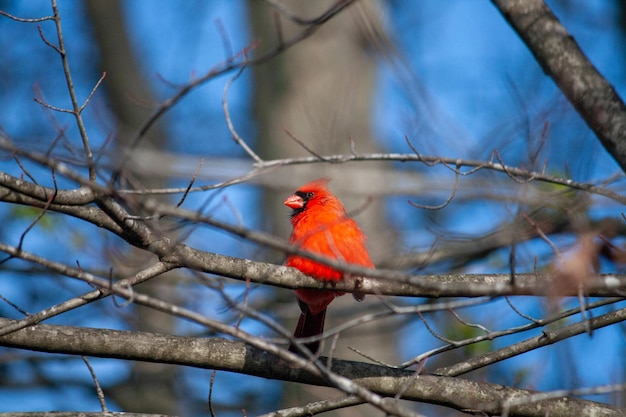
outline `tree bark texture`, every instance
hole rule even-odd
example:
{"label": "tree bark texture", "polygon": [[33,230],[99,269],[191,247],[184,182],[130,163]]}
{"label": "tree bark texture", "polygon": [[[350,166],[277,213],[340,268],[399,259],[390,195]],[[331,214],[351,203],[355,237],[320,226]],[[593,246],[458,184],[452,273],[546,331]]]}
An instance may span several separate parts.
{"label": "tree bark texture", "polygon": [[[328,385],[327,381],[300,368],[290,366],[282,360],[264,351],[252,348],[241,342],[219,338],[203,338],[183,337],[144,332],[137,332],[50,325],[37,325],[0,337],[0,345],[38,351],[173,364],[241,373],[266,378],[324,386]],[[392,397],[401,392],[404,399],[442,405],[462,411],[487,415],[501,415],[503,401],[531,395],[530,391],[463,379],[428,375],[416,375],[414,371],[388,368],[379,365],[333,359],[332,371],[349,378],[366,388],[382,395]],[[571,398],[559,398],[544,401],[524,403],[509,409],[509,416],[542,417],[548,414],[552,417],[565,417],[589,415],[602,416],[624,416],[624,410],[601,403]],[[0,318],[0,326],[10,324],[10,320]]]}
{"label": "tree bark texture", "polygon": [[546,74],[550,76],[593,131],[606,149],[614,158],[624,171],[626,171],[626,106],[613,87],[598,71],[585,55],[576,42],[543,0],[492,0],[507,21],[524,41]]}

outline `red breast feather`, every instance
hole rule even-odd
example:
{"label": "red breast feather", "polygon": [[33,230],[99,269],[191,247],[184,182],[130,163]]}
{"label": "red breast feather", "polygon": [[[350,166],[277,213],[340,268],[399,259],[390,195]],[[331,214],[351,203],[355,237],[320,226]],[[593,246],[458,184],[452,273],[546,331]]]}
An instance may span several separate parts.
{"label": "red breast feather", "polygon": [[[327,189],[327,179],[321,179],[305,184],[286,200],[285,204],[294,209],[291,220],[293,229],[290,239],[290,243],[306,251],[319,254],[347,263],[370,268],[374,267],[365,245],[366,238],[359,228],[356,222],[348,217],[344,207],[340,200]],[[324,281],[339,281],[344,274],[336,269],[297,255],[289,255],[285,265],[298,269],[305,274]],[[301,300],[308,304],[313,312],[321,310],[327,306],[335,296],[344,294],[328,291],[295,290]]]}

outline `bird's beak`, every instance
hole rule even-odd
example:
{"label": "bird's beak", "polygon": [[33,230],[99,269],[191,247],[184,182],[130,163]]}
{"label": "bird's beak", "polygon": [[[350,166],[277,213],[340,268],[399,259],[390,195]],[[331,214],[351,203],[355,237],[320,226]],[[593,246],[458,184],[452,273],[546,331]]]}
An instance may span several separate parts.
{"label": "bird's beak", "polygon": [[304,201],[301,197],[294,194],[294,195],[289,196],[284,202],[284,206],[285,205],[295,210],[300,209],[304,207]]}

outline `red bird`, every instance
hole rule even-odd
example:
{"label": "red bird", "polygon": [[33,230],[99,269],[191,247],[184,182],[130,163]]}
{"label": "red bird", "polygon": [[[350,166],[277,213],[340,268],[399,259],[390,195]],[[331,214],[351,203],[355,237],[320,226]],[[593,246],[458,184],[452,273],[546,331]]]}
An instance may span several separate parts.
{"label": "red bird", "polygon": [[[323,178],[305,184],[285,200],[284,204],[292,209],[291,220],[293,228],[289,242],[300,249],[325,256],[343,262],[370,268],[374,267],[365,245],[366,237],[353,219],[349,218],[341,201],[328,190],[329,178]],[[315,337],[323,332],[326,309],[336,296],[340,296],[345,293],[328,290],[295,289],[295,292],[302,312],[294,333],[295,338]],[[322,281],[338,282],[344,277],[344,273],[321,263],[296,255],[288,255],[286,262],[286,266],[295,267],[303,273]],[[318,353],[320,341],[305,345],[313,353]],[[290,351],[296,352],[297,348],[291,344]]]}

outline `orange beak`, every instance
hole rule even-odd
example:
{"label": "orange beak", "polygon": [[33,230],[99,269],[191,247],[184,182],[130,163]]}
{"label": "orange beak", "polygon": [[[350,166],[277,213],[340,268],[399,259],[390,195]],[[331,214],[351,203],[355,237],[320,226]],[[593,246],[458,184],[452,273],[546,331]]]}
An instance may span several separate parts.
{"label": "orange beak", "polygon": [[284,201],[284,205],[291,208],[295,210],[300,209],[304,207],[304,201],[301,197],[294,194],[290,196]]}

